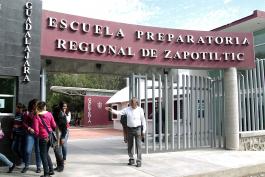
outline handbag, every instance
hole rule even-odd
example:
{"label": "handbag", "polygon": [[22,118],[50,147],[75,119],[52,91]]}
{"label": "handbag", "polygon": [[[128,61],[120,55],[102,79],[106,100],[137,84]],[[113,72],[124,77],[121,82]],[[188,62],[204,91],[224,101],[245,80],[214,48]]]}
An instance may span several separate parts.
{"label": "handbag", "polygon": [[48,140],[50,144],[51,147],[54,148],[56,147],[57,143],[57,138],[55,134],[55,132],[51,131],[50,132],[46,124],[42,118],[43,117],[39,116],[48,134],[48,139],[50,140]]}
{"label": "handbag", "polygon": [[122,126],[126,127],[127,125],[127,115],[125,114],[126,115],[121,115],[120,122],[122,125]]}

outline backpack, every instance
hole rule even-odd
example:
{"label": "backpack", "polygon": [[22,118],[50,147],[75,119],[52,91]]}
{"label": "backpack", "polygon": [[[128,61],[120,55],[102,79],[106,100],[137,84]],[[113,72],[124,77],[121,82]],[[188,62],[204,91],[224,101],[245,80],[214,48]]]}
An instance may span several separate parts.
{"label": "backpack", "polygon": [[125,114],[126,115],[121,115],[120,122],[123,126],[127,126],[127,115]]}

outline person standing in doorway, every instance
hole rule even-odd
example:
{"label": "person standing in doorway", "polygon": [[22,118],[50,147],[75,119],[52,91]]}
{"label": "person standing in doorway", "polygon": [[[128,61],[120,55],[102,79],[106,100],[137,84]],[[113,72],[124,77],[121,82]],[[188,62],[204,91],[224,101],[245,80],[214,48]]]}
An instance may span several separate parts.
{"label": "person standing in doorway", "polygon": [[130,101],[130,106],[123,109],[119,111],[113,109],[109,107],[104,108],[110,112],[117,115],[126,115],[127,117],[128,143],[128,149],[129,161],[128,165],[134,165],[135,163],[134,157],[133,154],[133,147],[134,139],[135,137],[137,155],[136,166],[137,167],[141,167],[142,163],[141,138],[142,135],[143,137],[146,131],[146,122],[143,109],[142,108],[138,106],[138,102],[137,98],[133,97]]}

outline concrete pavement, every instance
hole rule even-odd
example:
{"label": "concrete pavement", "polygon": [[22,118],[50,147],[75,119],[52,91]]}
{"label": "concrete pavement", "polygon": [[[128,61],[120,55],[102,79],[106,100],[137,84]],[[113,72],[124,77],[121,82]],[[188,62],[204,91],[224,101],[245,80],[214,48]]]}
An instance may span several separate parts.
{"label": "concrete pavement", "polygon": [[[229,151],[217,149],[209,149],[161,153],[143,154],[143,165],[139,168],[127,165],[128,159],[125,142],[123,144],[122,132],[103,129],[80,129],[71,130],[71,137],[69,141],[69,145],[67,161],[64,172],[55,174],[54,177],[71,177],[69,176],[79,177],[162,177],[228,177],[226,176],[237,177],[249,176],[252,174],[263,172],[265,171],[265,153],[262,151],[249,152],[235,151]],[[41,175],[35,173],[35,166],[31,166],[31,169],[25,174],[20,173],[21,169],[16,168],[12,174],[5,173],[8,169],[5,167],[0,167],[0,177],[11,176],[23,176],[28,177]],[[82,135],[90,131],[92,137],[80,136]],[[51,150],[51,156],[55,162],[53,153]],[[100,136],[92,136],[93,132]],[[78,131],[80,135],[76,136]]]}

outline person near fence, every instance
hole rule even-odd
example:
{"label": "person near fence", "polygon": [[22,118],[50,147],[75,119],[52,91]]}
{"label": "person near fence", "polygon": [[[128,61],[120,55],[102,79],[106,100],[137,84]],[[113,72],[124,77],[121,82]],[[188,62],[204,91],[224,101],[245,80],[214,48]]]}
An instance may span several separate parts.
{"label": "person near fence", "polygon": [[53,115],[50,112],[46,111],[46,103],[42,101],[41,101],[37,103],[36,113],[37,112],[36,116],[34,116],[33,128],[35,133],[39,138],[39,142],[40,154],[43,166],[44,171],[44,175],[41,176],[44,177],[49,177],[54,174],[54,171],[52,162],[49,153],[50,144],[49,139],[49,133],[53,131],[56,127],[56,123],[55,123]]}
{"label": "person near fence", "polygon": [[129,161],[128,165],[134,165],[135,163],[134,157],[133,154],[133,148],[134,138],[135,138],[137,157],[136,163],[136,167],[141,167],[142,163],[142,154],[141,147],[142,139],[141,137],[145,135],[146,129],[146,122],[143,109],[142,108],[138,106],[138,102],[137,98],[133,97],[130,101],[130,106],[123,109],[119,111],[115,110],[110,107],[105,107],[106,110],[118,115],[126,115],[127,117],[128,143],[128,149]]}

